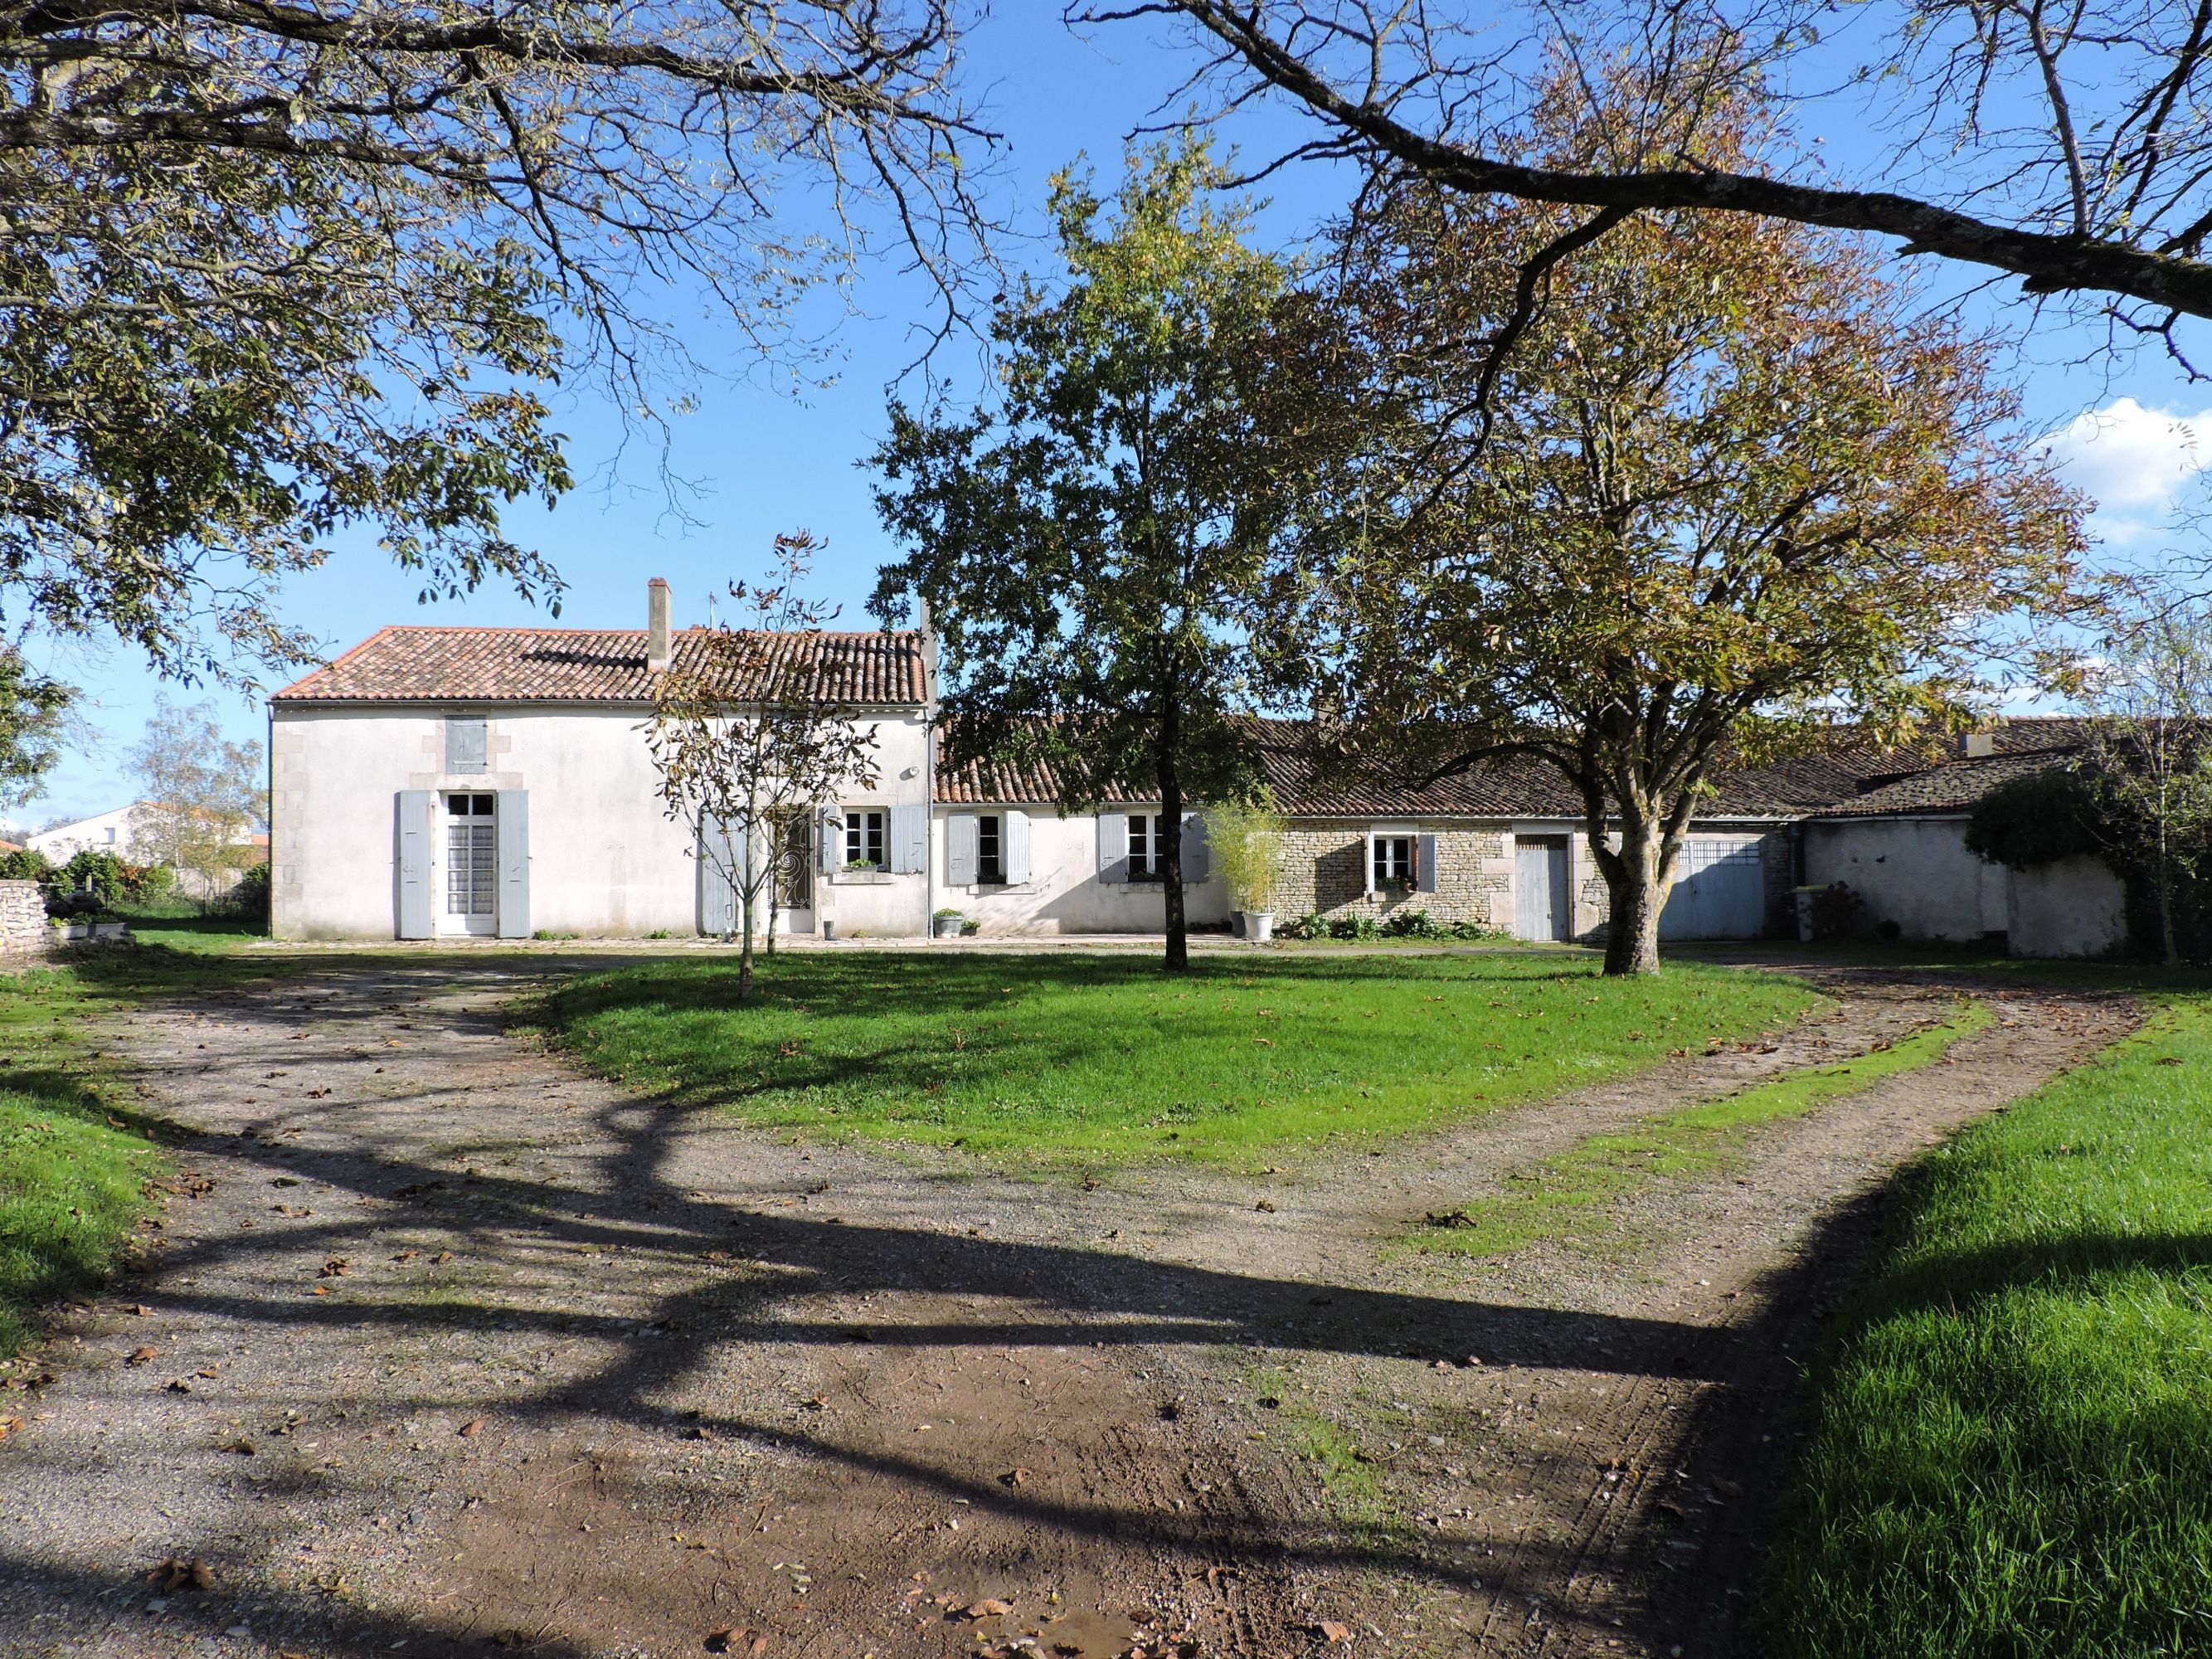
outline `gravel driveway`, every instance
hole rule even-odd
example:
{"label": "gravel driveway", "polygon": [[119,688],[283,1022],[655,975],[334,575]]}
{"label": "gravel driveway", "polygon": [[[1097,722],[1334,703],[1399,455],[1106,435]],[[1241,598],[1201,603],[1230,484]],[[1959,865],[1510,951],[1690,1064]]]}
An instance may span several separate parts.
{"label": "gravel driveway", "polygon": [[1987,987],[2002,1018],[1938,1066],[1767,1133],[1729,1177],[1640,1200],[1626,1258],[1538,1250],[1497,1265],[1407,1255],[1392,1246],[1411,1216],[1495,1188],[1505,1170],[1602,1128],[1896,1035],[1948,1009],[1958,988],[1933,977],[1836,975],[1841,1007],[1753,1052],[1684,1060],[1571,1099],[1492,1115],[1449,1134],[1249,1181],[1182,1169],[1024,1179],[945,1157],[802,1145],[583,1079],[504,1027],[502,1007],[561,968],[538,959],[305,957],[263,985],[138,1012],[117,1031],[156,1109],[191,1131],[145,1268],[67,1319],[19,1432],[0,1445],[0,1653],[15,1656],[692,1655],[836,1656],[1723,1652],[1734,1644],[1794,1359],[1864,1231],[1863,1196],[1905,1156],[2113,1039],[2134,1018],[2121,999]]}

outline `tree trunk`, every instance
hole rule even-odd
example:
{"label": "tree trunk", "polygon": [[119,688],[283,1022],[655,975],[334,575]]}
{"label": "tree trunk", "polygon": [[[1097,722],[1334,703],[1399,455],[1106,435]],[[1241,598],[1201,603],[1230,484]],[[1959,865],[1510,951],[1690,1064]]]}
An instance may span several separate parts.
{"label": "tree trunk", "polygon": [[1158,781],[1161,797],[1160,830],[1164,838],[1165,972],[1184,972],[1188,969],[1188,936],[1181,850],[1182,799],[1176,757],[1179,738],[1179,711],[1170,699],[1162,720],[1157,757]]}
{"label": "tree trunk", "polygon": [[744,1004],[753,1000],[755,988],[754,903],[752,894],[747,892],[743,895],[740,910],[741,944],[738,988],[738,1001]]}
{"label": "tree trunk", "polygon": [[1660,874],[1664,833],[1647,821],[1623,823],[1620,852],[1610,859],[1600,860],[1607,882],[1609,910],[1603,972],[1607,977],[1654,974],[1660,970],[1657,926],[1666,895]]}

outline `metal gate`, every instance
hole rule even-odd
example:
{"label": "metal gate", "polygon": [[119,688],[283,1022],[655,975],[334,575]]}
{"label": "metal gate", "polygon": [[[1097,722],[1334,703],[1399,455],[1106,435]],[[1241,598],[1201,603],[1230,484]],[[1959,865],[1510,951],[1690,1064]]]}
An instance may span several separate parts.
{"label": "metal gate", "polygon": [[1756,842],[1709,841],[1686,842],[1680,856],[1677,880],[1662,912],[1658,936],[1663,940],[1738,939],[1759,938],[1765,932],[1765,868],[1760,846]]}

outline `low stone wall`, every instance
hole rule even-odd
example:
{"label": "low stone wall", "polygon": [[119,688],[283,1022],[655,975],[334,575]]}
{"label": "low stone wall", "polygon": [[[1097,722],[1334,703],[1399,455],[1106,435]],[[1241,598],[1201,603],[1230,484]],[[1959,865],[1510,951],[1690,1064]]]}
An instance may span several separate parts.
{"label": "low stone wall", "polygon": [[38,884],[29,880],[0,880],[0,966],[19,966],[28,961],[43,961],[53,946],[53,929],[48,926],[45,902]]}

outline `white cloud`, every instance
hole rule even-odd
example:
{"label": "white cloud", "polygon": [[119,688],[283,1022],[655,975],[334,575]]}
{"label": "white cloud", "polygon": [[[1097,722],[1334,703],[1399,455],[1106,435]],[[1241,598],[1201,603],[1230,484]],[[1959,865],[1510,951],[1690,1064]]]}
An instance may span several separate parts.
{"label": "white cloud", "polygon": [[2111,541],[2126,541],[2164,528],[2185,489],[2212,463],[2212,408],[2192,414],[2144,408],[2132,398],[2124,396],[2100,410],[2086,412],[2050,437],[2051,451],[2067,480],[2087,493],[2097,503],[2096,527]]}

